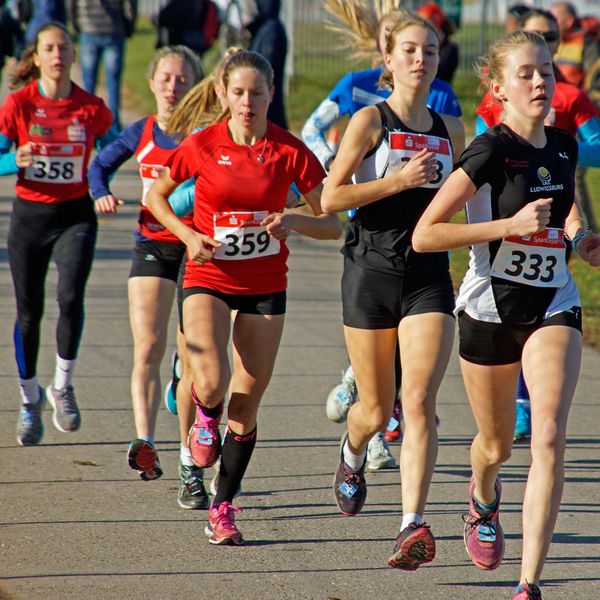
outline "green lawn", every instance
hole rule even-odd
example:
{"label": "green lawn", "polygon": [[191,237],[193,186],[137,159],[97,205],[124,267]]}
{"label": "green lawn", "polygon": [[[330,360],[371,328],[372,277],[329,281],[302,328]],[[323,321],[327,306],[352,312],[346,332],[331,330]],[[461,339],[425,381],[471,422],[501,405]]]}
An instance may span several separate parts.
{"label": "green lawn", "polygon": [[[304,42],[305,51],[297,56],[295,77],[291,83],[287,103],[288,116],[292,130],[298,132],[307,117],[327,94],[335,83],[348,69],[350,63],[336,59],[337,54],[330,49],[335,46],[335,39],[330,32],[324,32],[317,47]],[[124,106],[143,114],[151,114],[154,109],[154,103],[145,78],[146,69],[153,53],[156,36],[154,28],[148,21],[140,20],[135,34],[129,42],[126,55],[124,81]],[[592,269],[577,257],[571,260],[571,269],[580,289],[584,311],[584,337],[587,344],[600,348],[600,269]],[[463,119],[468,135],[472,135],[474,127],[474,111],[479,101],[479,83],[472,70],[461,69],[455,78],[454,86],[461,103],[464,115]],[[588,188],[592,196],[596,215],[600,218],[600,171],[590,169],[587,176]],[[457,284],[462,280],[467,264],[468,250],[453,252],[451,263],[453,279]],[[461,30],[454,38],[471,50],[477,47],[478,30],[472,27]],[[219,58],[215,49],[205,58],[206,68],[210,69]],[[296,37],[296,48],[301,47],[302,31]],[[361,64],[349,68],[367,68],[369,64]],[[329,48],[326,52],[321,48]]]}

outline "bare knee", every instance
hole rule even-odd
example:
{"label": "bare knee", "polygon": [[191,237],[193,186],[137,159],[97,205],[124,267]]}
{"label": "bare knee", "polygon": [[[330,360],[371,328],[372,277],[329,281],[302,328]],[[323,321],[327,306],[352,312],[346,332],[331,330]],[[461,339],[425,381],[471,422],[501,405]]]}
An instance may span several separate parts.
{"label": "bare knee", "polygon": [[532,460],[540,460],[549,465],[562,464],[565,450],[565,437],[554,420],[548,419],[535,427],[531,442]]}
{"label": "bare knee", "polygon": [[502,464],[509,460],[511,456],[512,446],[512,440],[502,440],[494,438],[483,438],[483,436],[479,435],[476,441],[479,451],[485,458],[489,465],[495,465]]}

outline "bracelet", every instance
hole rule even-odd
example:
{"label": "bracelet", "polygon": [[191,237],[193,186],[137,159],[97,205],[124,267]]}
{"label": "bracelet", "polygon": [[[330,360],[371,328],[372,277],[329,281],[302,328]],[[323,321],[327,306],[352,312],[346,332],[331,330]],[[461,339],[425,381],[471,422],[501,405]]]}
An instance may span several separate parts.
{"label": "bracelet", "polygon": [[564,229],[566,237],[572,241],[572,238],[569,237],[567,233],[566,233],[569,226],[570,225],[574,223],[579,222],[583,225],[583,230],[588,230],[588,226],[587,220],[581,217],[574,217],[572,218],[568,218],[565,222]]}
{"label": "bracelet", "polygon": [[577,252],[577,248],[580,241],[590,233],[588,230],[581,230],[573,237],[571,241],[574,253],[575,252]]}

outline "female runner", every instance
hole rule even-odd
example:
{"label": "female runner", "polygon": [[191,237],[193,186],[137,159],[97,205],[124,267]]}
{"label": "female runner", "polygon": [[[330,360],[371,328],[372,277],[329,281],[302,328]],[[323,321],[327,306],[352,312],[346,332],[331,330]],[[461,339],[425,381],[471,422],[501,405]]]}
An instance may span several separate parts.
{"label": "female runner", "polygon": [[[14,336],[22,402],[17,428],[17,440],[22,445],[39,444],[43,435],[42,411],[47,398],[54,410],[53,423],[61,432],[72,432],[80,427],[81,419],[71,382],[83,327],[85,287],[92,265],[98,223],[88,191],[87,169],[90,153],[96,143],[103,146],[115,137],[109,130],[114,117],[102,100],[84,91],[69,79],[74,57],[73,43],[65,26],[51,22],[38,31],[34,43],[25,53],[18,67],[15,85],[24,84],[24,88],[9,96],[0,109],[0,175],[17,173],[16,194],[7,242],[9,261],[15,290],[17,314]],[[40,327],[44,306],[45,281],[50,259],[53,255],[58,271],[57,297],[59,314],[56,331],[57,354],[55,376],[45,391],[40,387],[37,374],[37,363],[40,341]],[[14,143],[16,151],[10,151]]]}
{"label": "female runner", "polygon": [[[206,532],[212,544],[241,544],[244,539],[234,523],[234,513],[240,510],[231,504],[256,444],[256,420],[259,403],[271,376],[284,322],[287,248],[284,241],[291,229],[321,239],[336,238],[342,233],[337,217],[320,213],[320,184],[325,174],[316,157],[293,135],[267,121],[267,110],[272,97],[273,74],[270,65],[262,56],[244,50],[231,56],[224,67],[220,94],[228,107],[228,118],[187,138],[168,161],[168,167],[154,184],[147,197],[148,205],[159,220],[186,244],[188,256],[184,285],[183,319],[187,353],[193,379],[192,394],[197,406],[196,422],[190,435],[190,448],[196,464],[202,467],[212,466],[222,456],[216,495],[210,507]],[[168,203],[168,197],[178,183],[195,176],[194,230],[177,219]],[[291,182],[296,183],[317,216],[282,214]],[[227,432],[222,445],[218,427],[228,389],[229,395]],[[231,329],[233,345],[233,373],[230,368],[227,351]],[[231,311],[236,312],[231,324]]]}
{"label": "female runner", "polygon": [[[574,250],[591,265],[600,265],[600,238],[585,230],[574,200],[577,143],[567,131],[543,125],[551,109],[555,83],[552,60],[542,35],[518,30],[493,44],[484,65],[492,95],[504,105],[505,121],[476,138],[459,160],[459,167],[440,190],[414,230],[413,245],[418,252],[437,252],[471,245],[471,262],[457,298],[462,373],[478,430],[471,448],[472,477],[469,489],[470,512],[465,516],[465,544],[471,560],[481,569],[497,569],[504,554],[504,536],[499,521],[501,486],[498,474],[502,463],[510,457],[515,419],[515,393],[521,367],[531,393],[532,425],[531,463],[523,505],[523,544],[520,580],[512,600],[541,599],[539,583],[559,509],[564,480],[564,454],[567,419],[578,376],[582,347],[580,298],[566,264],[564,236],[571,238]],[[449,224],[449,219],[466,205],[468,224]]]}
{"label": "female runner", "polygon": [[[426,106],[430,85],[437,69],[439,42],[432,23],[411,14],[395,26],[388,37],[385,60],[387,73],[384,79],[394,90],[387,101],[360,110],[351,120],[324,188],[323,204],[326,211],[335,212],[358,206],[357,213],[350,222],[346,238],[342,294],[345,338],[360,397],[348,413],[348,431],[342,438],[339,464],[333,485],[336,502],[346,516],[361,512],[368,489],[364,475],[367,441],[387,424],[392,412],[395,385],[394,368],[396,346],[399,342],[403,381],[402,402],[406,427],[400,459],[403,517],[395,550],[388,561],[389,566],[412,571],[435,557],[435,540],[422,518],[437,453],[435,398],[450,355],[454,329],[454,300],[447,253],[419,256],[412,249],[410,239],[414,226],[435,192],[452,171],[453,157],[459,155],[464,145],[464,129],[456,117],[441,116]],[[354,184],[347,183],[354,174]]]}
{"label": "female runner", "polygon": [[[600,121],[595,106],[582,90],[564,80],[557,67],[553,65],[556,82],[556,86],[551,109],[545,124],[567,130],[572,135],[578,137],[579,143],[578,162],[581,167],[600,167]],[[559,43],[559,32],[555,17],[551,12],[538,9],[534,9],[522,15],[519,28],[540,33],[544,38],[552,57],[556,53]],[[531,435],[531,418],[529,393],[521,373],[517,394],[516,415],[514,437],[515,441],[529,439]],[[488,91],[477,109],[476,134],[483,133],[487,128],[499,124],[503,118],[503,105]]]}
{"label": "female runner", "polygon": [[[162,169],[165,162],[177,146],[176,139],[165,132],[170,117],[177,104],[202,76],[202,68],[196,54],[184,46],[165,46],[156,52],[148,68],[149,86],[155,98],[157,109],[155,115],[140,120],[124,130],[118,138],[98,155],[90,167],[90,188],[96,203],[96,211],[102,214],[115,214],[122,202],[111,193],[109,180],[122,164],[132,156],[136,157],[144,193],[142,197],[131,270],[128,283],[129,310],[134,346],[134,354],[131,387],[136,434],[136,439],[129,445],[128,464],[145,480],[155,480],[163,474],[155,447],[154,437],[161,392],[160,377],[160,366],[165,351],[169,319],[180,265],[185,254],[185,247],[179,239],[157,222],[145,204],[144,196]],[[188,499],[185,486],[179,491],[187,496],[184,500],[206,507],[208,500],[202,481],[202,473],[194,469],[192,465],[179,467],[184,476],[196,480],[196,495]],[[191,225],[192,220],[190,215],[186,222]]]}

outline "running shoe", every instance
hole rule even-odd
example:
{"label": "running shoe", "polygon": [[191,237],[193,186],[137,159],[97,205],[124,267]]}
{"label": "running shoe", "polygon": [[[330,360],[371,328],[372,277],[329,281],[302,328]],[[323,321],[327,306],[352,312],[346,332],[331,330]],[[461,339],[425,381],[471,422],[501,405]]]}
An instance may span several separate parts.
{"label": "running shoe", "polygon": [[388,559],[387,563],[390,567],[404,570],[413,571],[417,569],[423,563],[431,562],[435,556],[436,548],[435,540],[430,531],[430,527],[425,523],[418,523],[412,522],[403,530],[398,535],[392,556]]}
{"label": "running shoe", "polygon": [[511,600],[542,600],[542,596],[540,588],[534,584],[530,584],[526,582],[526,583],[518,585],[515,589]]}
{"label": "running shoe", "polygon": [[221,437],[219,429],[220,417],[223,410],[223,400],[220,404],[220,410],[219,417],[215,418],[208,417],[203,411],[201,406],[197,404],[196,411],[196,420],[189,431],[188,443],[194,463],[199,467],[210,467],[214,465],[219,458],[221,450]]}
{"label": "running shoe", "polygon": [[241,509],[226,501],[222,501],[216,509],[213,502],[208,512],[209,521],[205,529],[205,533],[209,538],[209,543],[219,545],[242,545],[244,541],[241,533],[237,528],[235,524],[234,517],[234,512],[241,512]]}
{"label": "running shoe", "polygon": [[36,404],[26,403],[22,404],[20,410],[16,430],[17,441],[22,446],[36,445],[40,443],[43,436],[44,430],[42,415],[46,400],[44,391],[40,386],[39,391],[39,399]]}
{"label": "running shoe", "polygon": [[346,370],[342,372],[342,377],[340,383],[333,388],[328,396],[326,404],[326,412],[329,419],[337,423],[345,422],[350,408],[357,401],[357,389],[352,368],[350,365]]}
{"label": "running shoe", "polygon": [[364,474],[366,463],[366,456],[362,467],[356,471],[352,469],[344,462],[343,449],[345,443],[349,432],[345,432],[341,439],[340,450],[340,463],[334,476],[333,489],[336,502],[342,513],[347,516],[353,516],[359,513],[362,509],[366,500],[367,492],[367,486]]}
{"label": "running shoe", "polygon": [[514,435],[514,441],[524,441],[530,439],[531,435],[531,411],[529,402],[523,402],[517,401],[516,406],[516,421]]}
{"label": "running shoe", "polygon": [[[210,488],[210,493],[214,496],[216,496],[218,487],[220,466],[220,458],[213,467],[214,471],[213,477],[211,480],[209,490]],[[240,483],[233,497],[239,497],[242,493],[242,488]]]}
{"label": "running shoe", "polygon": [[145,481],[154,480],[160,478],[163,473],[156,450],[152,444],[145,440],[138,438],[131,442],[128,451],[128,463],[130,467],[138,472],[141,479]]}
{"label": "running shoe", "polygon": [[209,504],[209,498],[204,485],[203,474],[203,469],[193,466],[184,465],[180,463],[178,467],[178,472],[181,480],[177,498],[177,502],[181,508],[195,510],[208,508]]}
{"label": "running shoe", "polygon": [[378,432],[370,439],[367,449],[367,460],[366,467],[368,471],[373,471],[397,468],[397,463],[394,457],[391,453],[382,433]]}
{"label": "running shoe", "polygon": [[164,400],[167,410],[172,414],[177,415],[178,408],[177,410],[176,392],[182,373],[181,361],[180,360],[177,351],[174,351],[171,361],[172,377],[165,389],[164,394]]}
{"label": "running shoe", "polygon": [[501,486],[500,479],[496,478],[495,489],[497,500],[496,510],[484,516],[480,515],[475,506],[473,496],[475,484],[472,477],[469,489],[470,505],[470,512],[462,516],[465,523],[464,532],[465,546],[468,554],[475,566],[484,570],[492,570],[497,568],[501,563],[504,553],[504,535],[499,520],[499,507],[501,495]]}
{"label": "running shoe", "polygon": [[56,428],[63,432],[73,432],[79,429],[81,422],[80,412],[75,399],[73,386],[68,385],[59,390],[50,385],[46,389],[46,397],[54,409],[53,422]]}
{"label": "running shoe", "polygon": [[403,434],[401,426],[402,416],[402,407],[400,398],[399,397],[394,405],[392,416],[391,416],[385,432],[385,441],[390,443],[394,442],[402,444]]}

